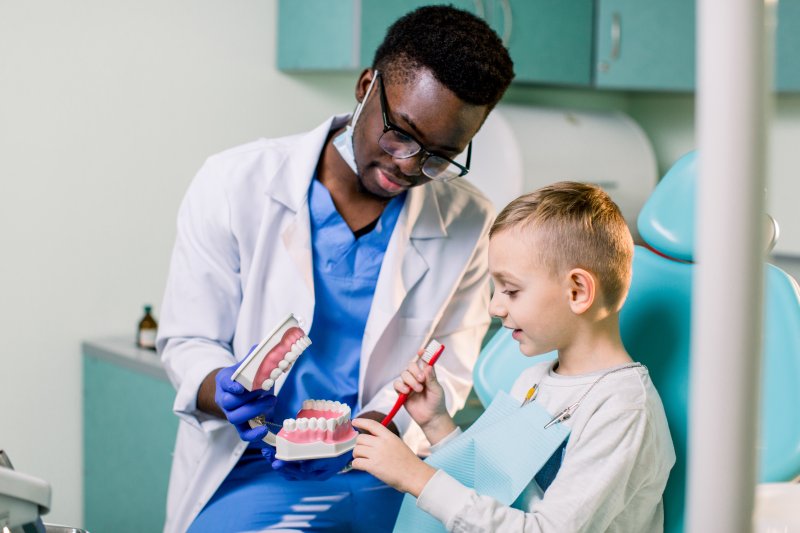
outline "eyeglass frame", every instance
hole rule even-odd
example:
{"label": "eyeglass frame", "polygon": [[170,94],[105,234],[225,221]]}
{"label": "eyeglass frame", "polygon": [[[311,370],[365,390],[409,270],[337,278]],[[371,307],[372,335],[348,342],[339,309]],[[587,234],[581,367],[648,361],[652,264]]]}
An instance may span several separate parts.
{"label": "eyeglass frame", "polygon": [[[378,79],[380,86],[380,100],[383,123],[383,131],[378,140],[378,144],[387,154],[398,159],[407,159],[423,154],[420,160],[420,171],[427,177],[436,181],[447,181],[464,176],[469,172],[470,168],[472,146],[472,140],[470,140],[467,150],[467,159],[464,166],[459,163],[438,153],[428,150],[417,138],[390,121],[388,115],[388,103],[385,94],[385,87],[383,82],[383,78],[380,72],[376,70],[375,75]],[[380,145],[380,139],[389,131],[395,131],[405,136],[415,143],[419,146],[419,150],[405,157],[398,157],[388,152],[384,147]],[[444,178],[430,176],[424,172],[424,166],[426,162],[430,157],[437,157],[459,168],[462,172],[458,175]]]}

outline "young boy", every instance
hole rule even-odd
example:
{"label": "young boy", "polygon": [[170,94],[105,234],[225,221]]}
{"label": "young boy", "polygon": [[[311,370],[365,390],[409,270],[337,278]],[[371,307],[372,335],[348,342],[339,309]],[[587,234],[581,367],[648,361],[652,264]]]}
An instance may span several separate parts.
{"label": "young boy", "polygon": [[[571,405],[571,416],[560,420],[570,431],[563,453],[556,453],[530,481],[511,507],[461,484],[443,470],[438,470],[415,456],[400,439],[374,421],[359,419],[352,423],[363,432],[354,451],[353,468],[368,471],[390,485],[417,498],[417,506],[439,520],[450,531],[531,531],[573,532],[594,531],[647,532],[663,530],[662,494],[675,457],[662,404],[645,367],[633,362],[621,342],[618,316],[630,285],[633,241],[618,208],[600,187],[563,181],[514,200],[499,214],[490,231],[489,265],[495,288],[489,311],[512,330],[523,354],[528,357],[557,350],[558,360],[539,363],[523,372],[512,388],[511,396],[521,404],[534,401],[555,418]],[[405,407],[433,445],[433,457],[460,433],[445,408],[444,395],[433,368],[413,360],[394,385],[398,393],[410,393]],[[512,452],[496,449],[493,454],[499,458]]]}

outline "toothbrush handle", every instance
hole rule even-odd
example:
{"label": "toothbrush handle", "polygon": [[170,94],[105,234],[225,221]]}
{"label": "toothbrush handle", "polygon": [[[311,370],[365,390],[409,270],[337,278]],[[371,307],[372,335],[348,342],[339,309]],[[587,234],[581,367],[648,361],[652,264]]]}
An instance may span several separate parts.
{"label": "toothbrush handle", "polygon": [[408,394],[403,393],[399,394],[398,398],[390,412],[385,416],[381,423],[384,427],[388,427],[388,425],[392,420],[396,414],[403,405],[408,397]]}
{"label": "toothbrush handle", "polygon": [[[390,412],[384,418],[381,423],[384,427],[388,427],[388,425],[405,402],[408,397],[408,393],[401,393],[399,396]],[[428,366],[434,366],[444,349],[444,345],[440,345],[438,349],[427,363]]]}

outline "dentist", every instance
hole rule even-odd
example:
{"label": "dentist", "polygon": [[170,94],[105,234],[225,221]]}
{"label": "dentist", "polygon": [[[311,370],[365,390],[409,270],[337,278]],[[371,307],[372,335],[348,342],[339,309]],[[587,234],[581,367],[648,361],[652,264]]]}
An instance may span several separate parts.
{"label": "dentist", "polygon": [[[396,21],[376,52],[372,67],[362,72],[354,89],[358,105],[353,115],[334,116],[309,133],[250,143],[210,157],[194,179],[179,209],[177,235],[163,304],[157,348],[176,391],[174,410],[180,419],[168,494],[166,531],[251,531],[271,527],[309,531],[391,531],[402,496],[365,472],[339,473],[349,457],[288,463],[272,462],[272,450],[260,441],[267,428],[249,430],[236,423],[261,413],[272,423],[295,417],[304,399],[338,400],[349,405],[355,415],[380,420],[397,398],[391,382],[429,339],[435,338],[448,347],[436,368],[451,413],[462,407],[471,385],[471,369],[488,325],[487,232],[493,218],[491,203],[464,179],[470,168],[472,139],[513,78],[513,62],[497,36],[482,19],[451,7],[428,5]],[[290,312],[304,320],[303,327],[313,342],[271,392],[239,393],[229,378],[232,370],[264,335]],[[401,410],[391,428],[413,446],[423,446],[422,433]]]}

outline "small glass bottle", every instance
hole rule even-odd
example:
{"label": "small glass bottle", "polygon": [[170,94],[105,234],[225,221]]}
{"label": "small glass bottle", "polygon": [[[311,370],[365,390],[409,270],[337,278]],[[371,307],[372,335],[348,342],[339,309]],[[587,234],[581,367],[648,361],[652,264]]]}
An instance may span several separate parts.
{"label": "small glass bottle", "polygon": [[157,330],[157,323],[151,314],[152,309],[152,305],[144,305],[144,316],[138,324],[137,337],[137,346],[141,348],[155,350],[157,345],[155,345]]}

